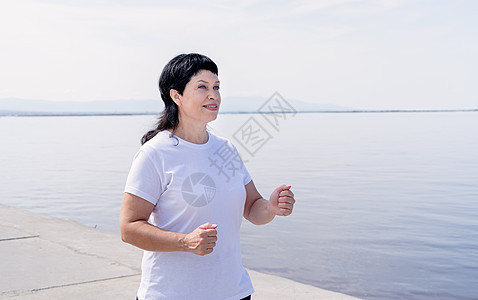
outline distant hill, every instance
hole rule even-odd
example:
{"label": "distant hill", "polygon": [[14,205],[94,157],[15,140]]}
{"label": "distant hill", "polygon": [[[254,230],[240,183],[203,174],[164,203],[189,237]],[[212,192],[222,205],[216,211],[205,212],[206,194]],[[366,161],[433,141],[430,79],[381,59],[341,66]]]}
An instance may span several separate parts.
{"label": "distant hill", "polygon": [[[62,115],[75,114],[157,114],[163,110],[163,103],[160,99],[156,100],[123,100],[101,101],[79,102],[69,102],[65,101],[61,102],[40,100],[30,100],[14,98],[9,98],[5,99],[0,99],[0,115],[41,115],[58,114]],[[220,111],[222,113],[256,112],[269,99],[258,97],[230,97],[222,99]],[[287,99],[287,104],[297,111],[350,111],[354,109],[327,104],[319,104]]]}
{"label": "distant hill", "polygon": [[50,114],[138,114],[157,113],[163,109],[162,101],[156,100],[125,100],[103,101],[77,102],[62,102],[39,100],[29,100],[13,98],[7,99],[0,99],[0,115],[10,115],[14,114],[27,115]]}
{"label": "distant hill", "polygon": [[[221,108],[221,112],[257,112],[270,98],[256,97],[229,97],[222,100]],[[295,111],[301,112],[320,111],[349,111],[354,110],[351,108],[343,107],[335,105],[329,104],[323,104],[313,103],[292,99],[284,99]],[[287,107],[287,104],[283,105]],[[270,101],[274,101],[273,99]]]}

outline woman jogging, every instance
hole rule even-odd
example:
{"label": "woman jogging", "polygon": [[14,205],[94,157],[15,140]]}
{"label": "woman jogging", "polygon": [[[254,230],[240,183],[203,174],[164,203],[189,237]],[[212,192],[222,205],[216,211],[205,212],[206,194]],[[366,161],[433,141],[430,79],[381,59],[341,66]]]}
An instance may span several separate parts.
{"label": "woman jogging", "polygon": [[216,119],[221,102],[217,65],[210,59],[201,54],[181,54],[172,59],[163,69],[159,82],[160,93],[165,106],[156,128],[145,134],[142,139],[142,146],[135,157],[127,179],[120,217],[120,232],[123,240],[144,250],[141,283],[137,295],[138,299],[187,299],[230,300],[249,299],[254,290],[248,274],[242,264],[239,239],[240,225],[243,217],[255,224],[267,224],[277,215],[286,216],[291,214],[295,200],[289,186],[283,185],[276,188],[268,199],[264,199],[258,192],[235,147],[229,140],[215,135],[207,130],[207,123]]}

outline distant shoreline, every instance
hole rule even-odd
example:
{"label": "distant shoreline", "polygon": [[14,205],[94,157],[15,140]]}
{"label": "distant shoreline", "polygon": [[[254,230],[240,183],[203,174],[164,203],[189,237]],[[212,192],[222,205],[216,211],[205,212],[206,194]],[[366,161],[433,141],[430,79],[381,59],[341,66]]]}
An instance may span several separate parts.
{"label": "distant shoreline", "polygon": [[[341,113],[339,114],[354,113],[429,113],[452,112],[478,112],[478,109],[457,109],[437,110],[432,110],[342,110],[338,111],[328,110],[306,111],[300,111],[292,112],[288,111],[264,112],[253,111],[221,112],[218,114],[277,114],[275,113],[293,114],[297,113],[302,114],[311,113],[330,114]],[[108,113],[82,112],[78,113],[70,112],[61,113],[55,112],[33,112],[11,111],[0,111],[0,117],[54,117],[89,116],[124,116],[147,115],[159,115],[161,112],[150,112],[138,113],[134,112],[130,113]]]}

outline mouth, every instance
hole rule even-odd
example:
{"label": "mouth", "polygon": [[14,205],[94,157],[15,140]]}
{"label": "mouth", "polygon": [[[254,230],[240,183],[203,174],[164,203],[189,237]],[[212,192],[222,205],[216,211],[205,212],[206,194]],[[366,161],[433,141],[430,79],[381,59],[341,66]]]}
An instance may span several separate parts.
{"label": "mouth", "polygon": [[214,111],[218,109],[218,105],[203,105],[203,107],[209,110],[210,110]]}

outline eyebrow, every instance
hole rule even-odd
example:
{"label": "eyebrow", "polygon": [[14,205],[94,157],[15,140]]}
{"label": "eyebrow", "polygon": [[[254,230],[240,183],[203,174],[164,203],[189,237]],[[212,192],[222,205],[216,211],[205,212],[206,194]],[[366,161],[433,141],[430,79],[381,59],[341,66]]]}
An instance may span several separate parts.
{"label": "eyebrow", "polygon": [[[210,83],[206,81],[199,79],[201,80],[197,80],[197,82],[199,82]],[[215,83],[220,83],[220,81],[216,81]]]}

